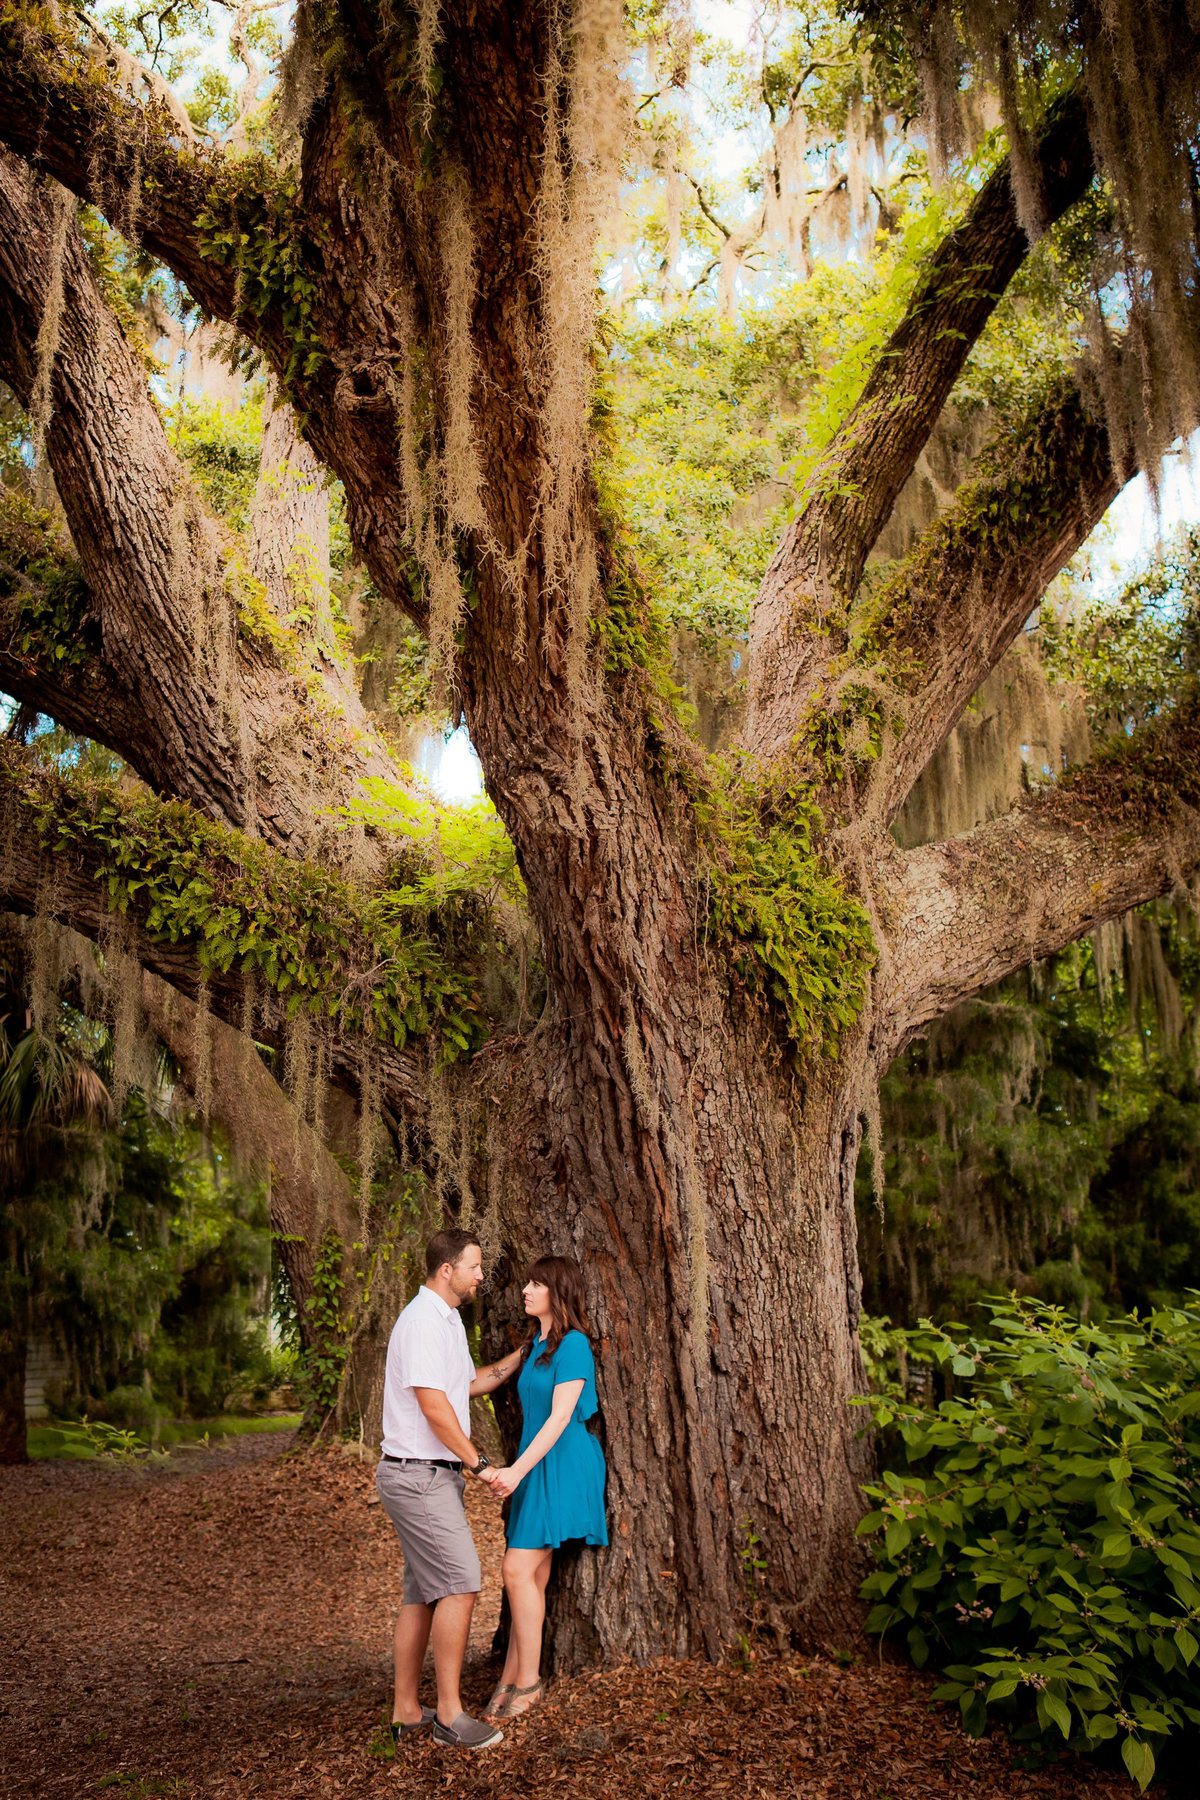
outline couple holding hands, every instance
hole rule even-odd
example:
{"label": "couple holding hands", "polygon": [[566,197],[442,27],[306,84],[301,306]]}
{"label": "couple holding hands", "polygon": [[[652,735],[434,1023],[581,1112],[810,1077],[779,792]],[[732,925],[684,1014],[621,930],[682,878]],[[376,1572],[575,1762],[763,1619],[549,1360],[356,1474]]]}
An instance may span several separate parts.
{"label": "couple holding hands", "polygon": [[[467,1230],[446,1229],[426,1246],[426,1282],[398,1318],[389,1338],[383,1408],[383,1445],[376,1479],[381,1501],[399,1536],[404,1558],[403,1602],[395,1631],[394,1739],[428,1728],[438,1744],[482,1750],[503,1741],[496,1719],[517,1717],[541,1698],[540,1660],[546,1589],[554,1550],[567,1542],[606,1545],[603,1450],[586,1425],[597,1412],[594,1360],[587,1334],[580,1270],[570,1257],[547,1256],[534,1263],[522,1293],[532,1330],[524,1345],[495,1363],[475,1369],[458,1308],[474,1296],[484,1276],[480,1241]],[[482,1571],[463,1507],[464,1471],[487,1483],[498,1500],[511,1497],[502,1575],[512,1616],[504,1671],[483,1719],[471,1718],[462,1708],[459,1681]],[[469,1397],[493,1392],[516,1374],[523,1415],[519,1454],[510,1466],[495,1469],[470,1441]],[[437,1712],[421,1705],[417,1688],[426,1650],[431,1641],[437,1686]]]}

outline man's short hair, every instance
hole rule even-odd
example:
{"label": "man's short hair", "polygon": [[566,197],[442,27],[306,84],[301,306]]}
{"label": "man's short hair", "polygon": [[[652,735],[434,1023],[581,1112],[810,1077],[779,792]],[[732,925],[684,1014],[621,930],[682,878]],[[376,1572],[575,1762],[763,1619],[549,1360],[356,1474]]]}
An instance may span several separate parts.
{"label": "man's short hair", "polygon": [[481,1247],[479,1238],[471,1231],[459,1228],[447,1228],[437,1233],[427,1244],[425,1256],[427,1276],[433,1276],[444,1263],[456,1264],[467,1248],[473,1245]]}

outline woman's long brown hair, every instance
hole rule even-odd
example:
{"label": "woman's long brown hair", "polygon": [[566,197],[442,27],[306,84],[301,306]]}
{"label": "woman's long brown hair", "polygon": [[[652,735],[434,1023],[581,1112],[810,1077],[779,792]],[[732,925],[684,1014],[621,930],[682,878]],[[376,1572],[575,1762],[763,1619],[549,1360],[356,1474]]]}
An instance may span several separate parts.
{"label": "woman's long brown hair", "polygon": [[[550,1360],[568,1329],[576,1329],[585,1335],[589,1334],[581,1270],[572,1257],[549,1255],[538,1259],[528,1270],[527,1280],[543,1284],[549,1289],[551,1320],[544,1351],[538,1359],[542,1363]],[[535,1321],[530,1341],[530,1350],[539,1342],[540,1324]]]}

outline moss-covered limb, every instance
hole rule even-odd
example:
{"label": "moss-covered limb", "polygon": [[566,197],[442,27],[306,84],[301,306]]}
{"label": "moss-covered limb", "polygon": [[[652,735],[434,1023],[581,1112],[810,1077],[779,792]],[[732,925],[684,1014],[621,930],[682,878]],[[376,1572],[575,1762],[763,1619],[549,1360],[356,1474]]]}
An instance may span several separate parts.
{"label": "moss-covered limb", "polygon": [[[1006,159],[980,190],[964,219],[936,248],[898,326],[876,360],[865,387],[810,480],[797,519],[790,527],[767,575],[752,614],[748,746],[767,760],[783,753],[823,673],[840,653],[840,626],[860,580],[867,557],[940,414],[969,354],[1029,247],[1013,198],[1010,167]],[[1036,144],[1049,221],[1060,217],[1089,188],[1094,172],[1083,103],[1072,91],[1049,114]]]}
{"label": "moss-covered limb", "polygon": [[[256,815],[262,835],[288,849],[309,842],[322,813],[350,799],[365,775],[396,776],[396,765],[365,717],[354,689],[304,656],[285,623],[272,618],[239,544],[209,510],[169,441],[140,366],[107,308],[82,245],[68,233],[61,260],[61,322],[47,387],[52,406],[45,424],[45,447],[99,628],[103,670],[118,703],[125,702],[132,729],[113,739],[121,719],[75,707],[62,721],[117,748],[155,791],[180,797],[238,826]],[[51,280],[44,251],[54,198],[15,158],[0,157],[0,370],[23,399],[39,386],[39,332]],[[62,631],[43,644],[43,663],[74,643],[67,619]],[[25,547],[24,560],[38,562],[38,553]]]}
{"label": "moss-covered limb", "polygon": [[879,1050],[882,1068],[927,1021],[1016,969],[1048,956],[1100,924],[1177,887],[1200,869],[1200,694],[1193,686],[1166,715],[1128,738],[1122,738],[1074,774],[1030,796],[1008,815],[961,837],[893,856],[883,875],[881,909],[896,925],[879,1016],[893,1021]]}
{"label": "moss-covered limb", "polygon": [[153,940],[190,947],[200,980],[237,972],[276,994],[289,1018],[303,1010],[343,1034],[402,1049],[412,1040],[434,1037],[447,1060],[470,1053],[486,1030],[475,974],[454,961],[470,942],[470,898],[436,911],[406,887],[367,893],[326,867],[284,857],[181,804],[130,794],[118,786],[56,776],[36,777],[19,757],[6,759],[3,771],[8,794],[51,858],[76,857],[106,892],[109,911],[132,916]]}
{"label": "moss-covered limb", "polygon": [[[204,308],[218,318],[233,319],[241,298],[236,266],[212,254],[197,220],[216,194],[232,181],[249,207],[254,181],[263,179],[262,206],[269,208],[280,181],[255,167],[242,172],[219,150],[191,141],[162,98],[135,99],[94,46],[76,14],[25,0],[9,0],[0,12],[0,52],[6,75],[0,91],[0,141],[89,203],[174,270]],[[290,351],[280,305],[275,304],[243,320],[243,328],[285,360]]]}
{"label": "moss-covered limb", "polygon": [[1054,395],[1029,421],[1026,431],[996,447],[979,477],[967,484],[901,565],[851,614],[846,669],[838,679],[844,692],[860,669],[874,706],[883,714],[882,764],[874,797],[890,821],[977,689],[1021,631],[1051,581],[1091,532],[1118,492],[1105,426],[1074,387]]}
{"label": "moss-covered limb", "polygon": [[314,320],[321,268],[321,249],[312,229],[303,223],[296,175],[260,155],[223,163],[213,170],[195,221],[203,257],[234,274],[236,295],[234,322],[253,339],[261,322],[274,338],[281,335],[285,350],[279,373],[287,391],[294,394],[317,373],[326,357]]}
{"label": "moss-covered limb", "polygon": [[120,913],[140,964],[229,1022],[244,1023],[249,994],[254,997],[254,1035],[281,1048],[297,1020],[328,1045],[331,1077],[355,1093],[378,1071],[390,1112],[424,1128],[425,1061],[430,1052],[448,1061],[471,1053],[488,1031],[480,977],[489,934],[474,896],[457,894],[436,907],[424,891],[360,890],[327,868],[291,860],[177,803],[164,803],[125,787],[37,770],[17,745],[0,746],[0,905],[29,913],[44,910],[88,936],[102,937]]}

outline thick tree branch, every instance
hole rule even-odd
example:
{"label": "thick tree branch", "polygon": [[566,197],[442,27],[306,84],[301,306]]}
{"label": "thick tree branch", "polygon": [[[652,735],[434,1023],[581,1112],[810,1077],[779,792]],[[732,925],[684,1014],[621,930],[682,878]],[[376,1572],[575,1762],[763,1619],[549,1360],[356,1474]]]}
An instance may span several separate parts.
{"label": "thick tree branch", "polygon": [[0,490],[0,689],[27,706],[50,717],[70,731],[104,743],[136,768],[143,759],[140,745],[145,723],[143,712],[120,683],[117,673],[103,664],[100,625],[77,560],[62,544],[48,515],[31,507],[13,490]]}
{"label": "thick tree branch", "polygon": [[[6,0],[0,8],[0,53],[5,77],[0,86],[0,141],[109,217],[114,224],[173,269],[207,312],[232,320],[239,305],[236,270],[207,253],[196,222],[223,181],[233,180],[230,161],[219,150],[195,144],[188,136],[177,113],[153,89],[143,105],[126,92],[106,59],[104,42],[90,42],[78,19],[26,0]],[[279,319],[263,313],[253,334],[281,346],[284,339]],[[244,187],[249,171],[238,168],[235,181]],[[244,329],[255,322],[241,318]]]}
{"label": "thick tree branch", "polygon": [[351,799],[365,775],[398,778],[391,759],[347,683],[315,683],[302,667],[286,632],[264,607],[234,547],[206,511],[166,437],[144,374],[101,295],[77,231],[68,229],[60,272],[53,269],[54,198],[16,158],[0,153],[0,370],[23,402],[34,407],[45,374],[38,336],[61,274],[61,313],[47,391],[46,447],[88,591],[88,611],[98,633],[100,665],[118,705],[138,717],[137,739],[114,742],[103,712],[88,725],[77,706],[64,721],[122,750],[155,791],[184,798],[230,824],[250,824],[273,843],[304,847],[316,818]]}
{"label": "thick tree branch", "polygon": [[1054,577],[1087,538],[1120,490],[1111,461],[1107,429],[1073,386],[1055,397],[1019,438],[1000,447],[985,472],[962,488],[947,513],[933,524],[890,581],[866,601],[850,625],[858,660],[894,689],[899,728],[877,768],[871,799],[888,823],[981,684],[1024,627]]}
{"label": "thick tree branch", "polygon": [[958,838],[893,855],[883,886],[882,913],[896,922],[896,941],[878,997],[878,1016],[889,1023],[877,1050],[881,1069],[927,1023],[976,991],[1072,942],[1104,921],[1170,891],[1200,866],[1200,697],[1193,690],[1167,716],[1063,780],[1032,796],[1004,817]]}
{"label": "thick tree branch", "polygon": [[[1007,159],[981,189],[962,224],[942,240],[901,321],[877,360],[865,388],[812,477],[798,514],[768,570],[752,616],[747,746],[770,759],[786,750],[813,686],[842,649],[838,624],[857,589],[868,555],[945,404],[970,351],[1027,252],[1027,240],[1018,219]],[[1073,92],[1061,101],[1046,122],[1037,145],[1049,222],[1058,218],[1085,192],[1095,173],[1081,97]]]}

